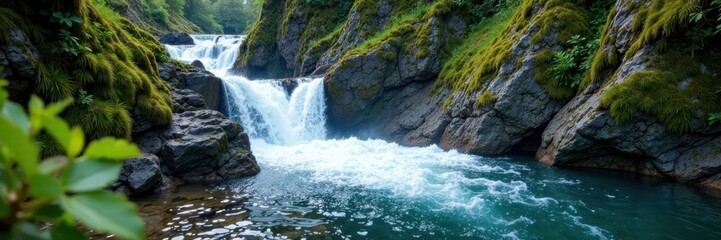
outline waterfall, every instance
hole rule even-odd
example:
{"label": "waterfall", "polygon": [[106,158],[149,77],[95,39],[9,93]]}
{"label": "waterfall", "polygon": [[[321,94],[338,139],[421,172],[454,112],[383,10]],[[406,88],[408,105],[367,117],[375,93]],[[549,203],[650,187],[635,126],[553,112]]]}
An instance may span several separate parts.
{"label": "waterfall", "polygon": [[304,78],[296,79],[298,86],[290,95],[285,92],[280,80],[249,80],[244,77],[227,74],[227,70],[231,67],[237,57],[238,49],[245,36],[215,35],[192,35],[195,45],[185,45],[177,46],[165,45],[170,57],[188,63],[197,60],[201,61],[207,69],[223,80],[225,114],[230,118],[240,123],[251,138],[264,140],[269,143],[284,145],[290,145],[325,139],[326,135],[325,122],[325,104],[323,84],[323,78]]}
{"label": "waterfall", "polygon": [[326,134],[325,129],[325,103],[323,91],[323,78],[312,79],[306,78],[298,79],[299,85],[289,97],[278,80],[261,80],[251,81],[243,77],[235,76],[224,76],[224,81],[227,115],[232,119],[242,123],[249,135],[255,138],[261,138],[268,142],[276,144],[295,144],[324,139]]}
{"label": "waterfall", "polygon": [[179,60],[186,63],[190,63],[195,60],[201,61],[207,70],[214,72],[217,71],[224,71],[231,67],[235,60],[238,53],[240,43],[244,40],[245,36],[229,35],[192,35],[195,45],[167,45],[165,46],[171,58]]}

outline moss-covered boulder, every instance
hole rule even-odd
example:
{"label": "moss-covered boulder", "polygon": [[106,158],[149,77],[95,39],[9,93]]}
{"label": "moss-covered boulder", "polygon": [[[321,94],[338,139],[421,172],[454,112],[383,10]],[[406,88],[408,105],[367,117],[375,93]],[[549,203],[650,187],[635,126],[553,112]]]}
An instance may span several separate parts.
{"label": "moss-covered boulder", "polygon": [[694,3],[683,1],[622,1],[618,0],[607,24],[600,49],[582,92],[564,107],[553,119],[544,133],[542,145],[536,156],[541,162],[556,166],[576,166],[623,170],[649,175],[669,177],[682,181],[702,183],[721,190],[721,127],[708,125],[708,114],[720,111],[721,97],[716,91],[721,85],[717,78],[721,72],[721,53],[716,45],[709,46],[701,53],[693,55],[683,52],[684,36],[689,23],[685,18]]}

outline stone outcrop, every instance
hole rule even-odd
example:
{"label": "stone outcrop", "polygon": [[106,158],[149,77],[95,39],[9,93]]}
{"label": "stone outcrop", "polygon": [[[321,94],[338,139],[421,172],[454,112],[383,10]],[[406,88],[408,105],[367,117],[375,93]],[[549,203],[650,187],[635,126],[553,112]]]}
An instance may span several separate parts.
{"label": "stone outcrop", "polygon": [[[644,60],[658,54],[653,44],[645,45],[631,55],[627,55],[631,45],[640,36],[631,29],[633,19],[638,9],[634,9],[620,0],[617,4],[617,11],[609,24],[609,35],[614,36],[603,48],[613,54],[625,57],[613,75],[606,76],[599,83],[590,85],[562,109],[552,120],[543,134],[541,147],[536,156],[541,162],[551,165],[613,169],[640,173],[640,174],[672,178],[681,181],[699,183],[721,191],[721,127],[708,127],[701,121],[694,121],[693,130],[687,133],[678,133],[668,130],[660,119],[643,114],[622,125],[617,124],[609,111],[600,105],[601,99],[612,87],[629,80],[633,74],[653,68]],[[640,1],[641,6],[651,1]]]}
{"label": "stone outcrop", "polygon": [[168,33],[159,38],[159,41],[164,44],[171,45],[194,45],[194,41],[192,37],[189,34],[185,33]]}
{"label": "stone outcrop", "polygon": [[33,77],[36,71],[36,66],[39,56],[37,49],[21,31],[11,31],[8,35],[7,42],[0,45],[0,78],[11,79],[7,87],[11,100],[21,102],[25,102],[23,98],[27,98],[33,90]]}
{"label": "stone outcrop", "polygon": [[[179,89],[188,89],[201,95],[207,109],[215,110],[219,111],[221,98],[222,86],[221,79],[210,72],[203,69],[195,68],[191,68],[187,70],[182,70],[175,67],[173,64],[159,64],[159,70],[161,78],[166,80],[172,86]],[[179,104],[177,101],[175,105]]]}
{"label": "stone outcrop", "polygon": [[[170,64],[161,64],[161,78],[169,83],[173,91],[173,120],[168,126],[154,127],[139,115],[133,114],[134,122],[133,140],[145,154],[141,157],[126,161],[119,181],[112,187],[117,191],[132,195],[147,193],[151,190],[163,192],[173,189],[175,184],[182,183],[213,182],[253,175],[257,174],[260,170],[251,151],[249,138],[240,125],[228,119],[220,112],[208,109],[203,97],[193,90],[179,87],[186,86],[185,72],[180,71]],[[203,74],[203,72],[190,72],[194,74]]]}

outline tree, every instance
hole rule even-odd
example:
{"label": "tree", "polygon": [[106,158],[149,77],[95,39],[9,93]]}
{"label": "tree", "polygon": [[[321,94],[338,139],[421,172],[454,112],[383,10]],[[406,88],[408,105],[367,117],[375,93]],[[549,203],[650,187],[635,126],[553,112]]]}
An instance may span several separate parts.
{"label": "tree", "polygon": [[259,10],[251,1],[235,0],[219,0],[212,4],[214,13],[215,21],[223,27],[223,32],[226,34],[241,34],[247,31],[255,20],[257,19]]}
{"label": "tree", "polygon": [[186,18],[200,27],[204,31],[208,33],[223,33],[223,27],[215,21],[212,7],[212,3],[208,0],[187,0],[184,9]]}

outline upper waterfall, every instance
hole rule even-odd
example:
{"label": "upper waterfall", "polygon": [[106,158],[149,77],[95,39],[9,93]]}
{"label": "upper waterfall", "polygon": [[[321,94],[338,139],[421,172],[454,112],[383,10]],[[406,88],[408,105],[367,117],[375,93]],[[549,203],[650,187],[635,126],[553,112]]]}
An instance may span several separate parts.
{"label": "upper waterfall", "polygon": [[260,139],[270,143],[287,145],[325,139],[326,135],[325,122],[325,98],[322,78],[311,79],[307,78],[296,79],[298,85],[292,93],[288,94],[281,84],[281,80],[250,80],[241,76],[228,75],[227,71],[233,64],[237,56],[239,47],[245,36],[222,35],[192,35],[195,45],[185,45],[177,46],[165,45],[172,58],[188,63],[197,60],[201,61],[207,69],[223,80],[223,111],[230,118],[242,124],[251,138]]}
{"label": "upper waterfall", "polygon": [[188,63],[197,60],[201,61],[207,70],[214,72],[217,76],[219,71],[223,72],[232,66],[236,59],[240,45],[245,38],[245,35],[191,35],[194,41],[195,45],[167,45],[165,46],[171,58],[173,58]]}

